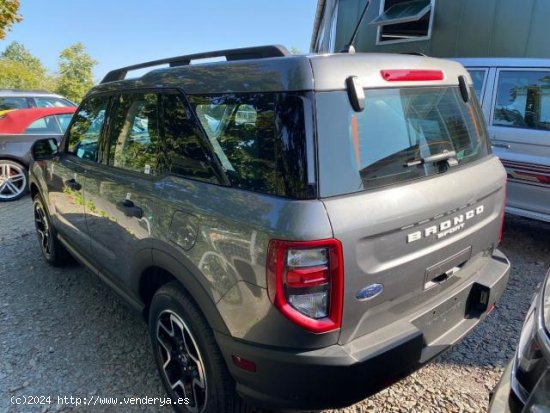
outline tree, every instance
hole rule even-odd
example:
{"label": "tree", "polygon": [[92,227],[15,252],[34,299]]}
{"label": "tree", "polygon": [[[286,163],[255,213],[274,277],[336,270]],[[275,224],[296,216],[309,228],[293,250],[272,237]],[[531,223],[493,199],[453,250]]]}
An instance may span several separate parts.
{"label": "tree", "polygon": [[22,17],[18,14],[19,4],[19,0],[0,0],[0,40],[5,38],[6,31],[11,30],[12,25],[21,21]]}
{"label": "tree", "polygon": [[65,49],[60,53],[59,70],[60,75],[57,81],[57,92],[71,100],[79,102],[82,98],[94,84],[93,80],[92,69],[97,63],[91,56],[87,54],[82,43],[76,43]]}
{"label": "tree", "polygon": [[30,70],[22,63],[0,58],[0,88],[13,89],[39,89],[44,88],[43,83],[44,79],[37,75],[34,71]]}
{"label": "tree", "polygon": [[37,88],[51,90],[55,90],[55,79],[49,74],[44,66],[39,59],[34,56],[20,43],[14,41],[7,46],[0,56],[1,67],[0,80],[0,87],[7,88]]}
{"label": "tree", "polygon": [[8,45],[2,54],[0,58],[23,64],[25,67],[41,76],[45,76],[47,72],[45,68],[39,59],[32,55],[21,43],[14,41]]}

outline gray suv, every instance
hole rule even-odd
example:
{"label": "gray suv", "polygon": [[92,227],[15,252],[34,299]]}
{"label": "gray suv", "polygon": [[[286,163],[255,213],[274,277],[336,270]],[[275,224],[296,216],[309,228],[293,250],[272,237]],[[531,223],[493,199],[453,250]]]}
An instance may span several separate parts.
{"label": "gray suv", "polygon": [[[83,100],[58,148],[52,140],[37,141],[30,178],[37,232],[44,257],[53,265],[63,264],[69,253],[95,273],[145,316],[162,380],[178,411],[229,412],[255,405],[289,409],[322,409],[350,405],[399,380],[457,342],[492,310],[506,287],[510,263],[498,249],[505,201],[505,170],[491,153],[483,117],[468,74],[459,63],[419,56],[354,54],[294,56],[278,45],[183,56],[113,70]],[[169,64],[135,79],[125,79],[128,71]],[[221,56],[227,61],[199,63],[193,61]]]}

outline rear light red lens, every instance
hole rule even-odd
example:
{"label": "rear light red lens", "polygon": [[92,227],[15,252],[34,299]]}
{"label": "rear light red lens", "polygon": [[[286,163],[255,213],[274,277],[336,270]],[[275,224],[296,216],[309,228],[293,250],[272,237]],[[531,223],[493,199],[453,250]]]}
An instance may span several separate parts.
{"label": "rear light red lens", "polygon": [[313,241],[290,241],[272,240],[269,245],[267,264],[267,282],[270,299],[283,315],[299,326],[315,333],[323,333],[335,330],[341,327],[343,301],[343,255],[340,241],[332,239]]}
{"label": "rear light red lens", "polygon": [[387,81],[439,81],[444,79],[444,75],[443,71],[439,70],[401,70],[382,70],[381,73],[382,77]]}
{"label": "rear light red lens", "polygon": [[288,270],[286,276],[286,283],[289,288],[305,288],[320,285],[328,284],[330,281],[330,276],[328,266],[316,266],[318,267],[302,268],[300,269],[296,268]]}

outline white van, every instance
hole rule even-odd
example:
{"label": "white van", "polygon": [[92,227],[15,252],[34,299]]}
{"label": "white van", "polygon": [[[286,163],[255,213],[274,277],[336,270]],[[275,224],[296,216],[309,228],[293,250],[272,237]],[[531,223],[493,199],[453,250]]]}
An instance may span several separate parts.
{"label": "white van", "polygon": [[471,75],[475,89],[483,108],[494,153],[500,158],[507,171],[508,181],[508,198],[506,210],[508,213],[550,222],[550,59],[500,58],[462,58],[457,60],[465,66]]}

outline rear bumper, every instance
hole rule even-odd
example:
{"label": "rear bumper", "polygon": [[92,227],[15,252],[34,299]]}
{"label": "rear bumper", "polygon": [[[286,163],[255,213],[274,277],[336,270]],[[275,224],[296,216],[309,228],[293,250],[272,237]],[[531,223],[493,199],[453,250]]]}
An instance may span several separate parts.
{"label": "rear bumper", "polygon": [[[217,339],[228,366],[237,383],[237,390],[244,398],[257,405],[285,409],[317,409],[336,408],[350,405],[371,395],[409,374],[460,340],[483,318],[504,292],[508,279],[510,264],[503,254],[496,250],[491,261],[477,277],[460,291],[412,320],[400,320],[374,332],[358,338],[344,345],[335,345],[311,351],[281,350],[238,341],[226,336],[218,335]],[[457,323],[445,324],[450,313],[464,310],[471,302],[473,296],[477,296],[481,288],[486,296],[487,306],[472,316],[468,311]],[[257,365],[255,374],[238,368],[232,362],[233,354],[252,361]],[[429,314],[437,314],[430,318]]]}

